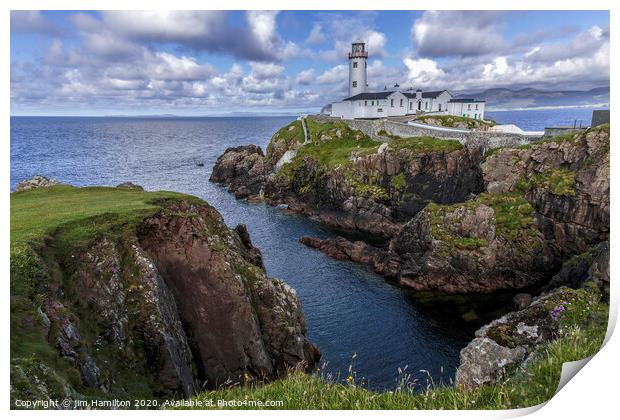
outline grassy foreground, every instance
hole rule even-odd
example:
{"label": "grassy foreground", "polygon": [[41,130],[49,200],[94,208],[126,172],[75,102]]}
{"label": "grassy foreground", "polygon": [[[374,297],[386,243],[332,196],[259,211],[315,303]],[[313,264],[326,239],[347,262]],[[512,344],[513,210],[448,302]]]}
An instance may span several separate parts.
{"label": "grassy foreground", "polygon": [[[431,382],[424,388],[410,386],[404,377],[397,391],[378,393],[369,391],[357,385],[353,376],[349,376],[347,383],[335,383],[325,379],[318,374],[310,375],[298,372],[291,373],[287,378],[264,385],[251,385],[204,392],[192,400],[178,403],[195,408],[211,409],[224,408],[249,409],[460,409],[509,409],[529,407],[543,403],[552,398],[558,385],[563,363],[583,359],[596,353],[601,347],[607,329],[608,305],[599,303],[569,307],[559,320],[563,331],[560,338],[536,350],[532,355],[527,367],[518,369],[501,382],[471,390],[447,386],[434,386]],[[236,401],[236,406],[220,407],[217,401]],[[282,401],[278,406],[259,406],[266,401]]]}

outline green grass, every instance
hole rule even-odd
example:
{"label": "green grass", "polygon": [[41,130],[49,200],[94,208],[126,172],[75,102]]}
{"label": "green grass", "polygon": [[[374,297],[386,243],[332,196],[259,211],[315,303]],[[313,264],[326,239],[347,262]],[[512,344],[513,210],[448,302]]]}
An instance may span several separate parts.
{"label": "green grass", "polygon": [[[28,379],[34,377],[43,378],[51,393],[51,397],[64,398],[66,385],[70,386],[84,394],[105,397],[104,392],[82,387],[80,374],[73,365],[60,358],[56,349],[48,343],[40,316],[37,310],[54,288],[62,287],[67,299],[72,300],[70,280],[65,277],[56,257],[94,241],[101,236],[112,237],[121,235],[124,229],[130,229],[134,224],[161,208],[156,202],[161,199],[180,198],[201,202],[198,198],[170,192],[147,192],[135,190],[100,187],[78,188],[60,185],[11,194],[10,253],[10,289],[11,297],[10,314],[11,330],[10,334],[12,381],[18,396],[36,395],[37,389]],[[129,389],[128,395],[149,396],[151,385],[147,374],[137,369],[132,369],[115,378],[116,389]],[[92,339],[97,334],[89,329],[97,327],[96,315],[87,310],[79,310],[80,330],[83,340]],[[117,361],[121,361],[113,345],[98,350],[109,363],[108,368]],[[68,313],[78,309],[66,306]]]}
{"label": "green grass", "polygon": [[[409,375],[403,374],[399,386],[395,391],[376,393],[361,387],[353,373],[342,384],[324,378],[320,372],[310,375],[294,371],[286,378],[267,384],[255,384],[204,392],[193,400],[205,401],[202,408],[217,408],[217,400],[236,401],[282,401],[282,406],[263,408],[290,409],[510,409],[534,406],[549,400],[557,388],[563,363],[582,359],[593,355],[600,349],[607,328],[608,306],[600,303],[592,303],[584,299],[577,299],[566,305],[567,309],[559,317],[563,333],[559,338],[537,349],[531,357],[531,362],[524,368],[520,368],[507,378],[497,383],[472,389],[466,389],[448,386],[437,386],[431,382],[412,387]],[[241,406],[237,408],[262,408],[254,406]],[[211,401],[214,407],[205,407]]]}
{"label": "green grass", "polygon": [[387,200],[389,199],[389,195],[386,189],[378,185],[359,183],[355,184],[355,195],[362,197],[367,197],[371,198],[376,201]]}
{"label": "green grass", "polygon": [[463,145],[458,140],[445,140],[427,136],[403,138],[401,137],[391,136],[391,140],[389,142],[390,148],[396,151],[407,151],[414,154],[433,153],[443,152],[448,153],[463,149]]}
{"label": "green grass", "polygon": [[416,117],[416,121],[423,123],[427,123],[429,120],[433,120],[440,123],[438,124],[443,127],[449,127],[454,128],[460,125],[458,123],[464,124],[466,128],[470,129],[487,126],[488,128],[496,124],[492,121],[488,121],[464,117],[459,116],[445,115],[428,115],[424,116]]}
{"label": "green grass", "polygon": [[462,203],[447,205],[441,205],[434,203],[429,203],[425,209],[429,213],[431,218],[430,222],[434,237],[446,243],[450,248],[467,249],[476,249],[488,245],[488,241],[484,238],[472,237],[462,237],[451,232],[443,225],[443,216],[456,210],[461,207],[473,209],[482,204],[489,206],[494,210],[494,220],[496,235],[507,241],[532,245],[532,239],[537,238],[534,223],[534,209],[522,196],[516,193],[496,194],[482,193],[472,200]]}
{"label": "green grass", "polygon": [[517,189],[524,192],[539,188],[545,189],[555,195],[560,196],[575,196],[575,182],[576,172],[565,169],[554,168],[550,168],[541,173],[536,173],[519,181],[517,185]]}
{"label": "green grass", "polygon": [[393,135],[382,129],[377,134],[384,137],[388,137],[389,139],[390,148],[397,151],[405,150],[416,154],[423,153],[446,152],[450,152],[463,149],[463,145],[458,140],[448,140],[435,138],[430,136],[408,137],[406,138]]}
{"label": "green grass", "polygon": [[[91,187],[79,188],[68,186],[54,186],[49,188],[45,188],[16,193],[12,193],[10,202],[11,212],[10,232],[11,236],[11,247],[23,246],[29,242],[38,241],[61,225],[91,218],[95,216],[105,215],[112,221],[126,217],[135,218],[155,211],[159,207],[154,200],[165,198],[182,198],[197,200],[196,198],[173,192],[148,192],[135,190],[104,187]],[[88,236],[89,224],[80,228],[87,231],[82,232],[84,236]],[[92,222],[92,228],[97,229],[97,222]]]}
{"label": "green grass", "polygon": [[274,134],[266,149],[267,157],[270,157],[274,151],[274,147],[278,144],[278,148],[289,149],[295,144],[300,144],[304,142],[304,135],[301,121],[297,120],[283,127]]}
{"label": "green grass", "polygon": [[301,147],[291,162],[283,165],[278,175],[288,180],[293,180],[298,170],[304,166],[304,160],[311,159],[318,165],[317,169],[322,172],[339,166],[350,167],[351,163],[350,159],[353,154],[364,155],[376,153],[382,143],[371,139],[359,131],[351,129],[346,123],[338,122],[320,123],[308,117],[307,124],[311,142]]}
{"label": "green grass", "polygon": [[405,173],[402,172],[396,175],[395,175],[390,178],[390,183],[392,188],[397,191],[402,191],[406,188],[407,182]]}

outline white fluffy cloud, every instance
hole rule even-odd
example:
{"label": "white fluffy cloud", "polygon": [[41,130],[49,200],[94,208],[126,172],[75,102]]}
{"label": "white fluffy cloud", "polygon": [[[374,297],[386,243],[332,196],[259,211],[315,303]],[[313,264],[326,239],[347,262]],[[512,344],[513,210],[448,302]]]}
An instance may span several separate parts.
{"label": "white fluffy cloud", "polygon": [[534,47],[524,54],[518,54],[483,57],[479,59],[445,61],[441,65],[438,61],[426,58],[406,58],[402,61],[408,69],[408,83],[423,88],[445,88],[457,90],[470,89],[484,89],[492,87],[509,87],[534,86],[552,88],[558,87],[594,85],[608,83],[610,63],[610,45],[607,31],[599,27],[595,26],[568,41]]}
{"label": "white fluffy cloud", "polygon": [[411,34],[419,55],[427,57],[454,56],[474,56],[486,54],[502,50],[506,44],[498,30],[498,12],[478,11],[427,11],[418,19],[414,23],[411,29]]}
{"label": "white fluffy cloud", "polygon": [[316,78],[316,82],[320,84],[331,84],[340,83],[344,82],[348,80],[348,66],[344,65],[337,65],[325,71],[320,75]]}
{"label": "white fluffy cloud", "polygon": [[311,84],[314,80],[315,69],[307,69],[300,72],[295,79],[297,84],[306,86]]}

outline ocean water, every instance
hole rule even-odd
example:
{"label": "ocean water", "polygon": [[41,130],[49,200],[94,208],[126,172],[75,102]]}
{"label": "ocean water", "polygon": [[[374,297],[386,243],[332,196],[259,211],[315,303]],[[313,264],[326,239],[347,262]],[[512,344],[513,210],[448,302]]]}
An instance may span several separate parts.
{"label": "ocean water", "polygon": [[458,352],[472,339],[476,328],[496,315],[494,305],[503,306],[501,299],[475,298],[424,298],[390,284],[363,266],[332,259],[299,243],[299,238],[306,235],[324,238],[334,236],[333,232],[301,216],[289,215],[273,207],[237,200],[223,188],[210,183],[208,179],[217,157],[228,147],[253,143],[265,148],[272,134],[293,119],[289,117],[238,118],[120,118],[15,117],[11,119],[11,189],[21,180],[40,174],[77,186],[98,185],[113,185],[126,181],[137,183],[149,190],[174,190],[199,196],[217,208],[231,227],[239,223],[247,224],[253,243],[261,249],[268,274],[283,279],[297,290],[307,319],[310,338],[323,350],[324,373],[335,377],[346,378],[350,366],[371,389],[392,389],[399,378],[398,369],[405,369],[424,386],[429,375],[436,383],[450,381],[459,362]]}
{"label": "ocean water", "polygon": [[485,118],[490,118],[501,124],[514,124],[526,131],[543,131],[545,127],[574,126],[589,126],[592,119],[592,110],[601,108],[560,108],[558,109],[519,110],[501,111],[489,111],[485,112]]}

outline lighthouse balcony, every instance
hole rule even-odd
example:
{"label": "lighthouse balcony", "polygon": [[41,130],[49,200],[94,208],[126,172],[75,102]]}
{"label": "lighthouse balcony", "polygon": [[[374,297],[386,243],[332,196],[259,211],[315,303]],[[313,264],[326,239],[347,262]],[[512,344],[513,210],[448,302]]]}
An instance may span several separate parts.
{"label": "lighthouse balcony", "polygon": [[348,53],[348,57],[349,59],[356,58],[368,58],[368,52],[366,51],[355,51],[357,52],[352,52]]}

